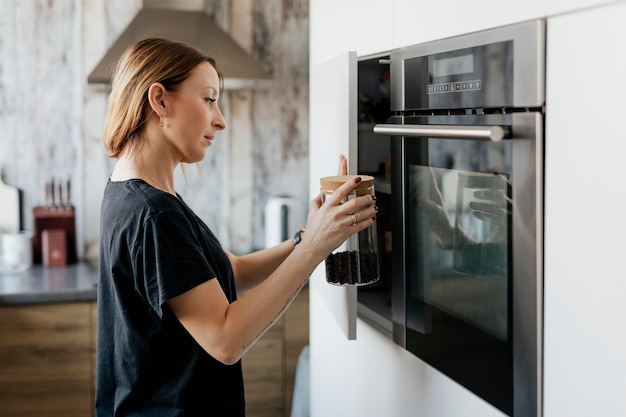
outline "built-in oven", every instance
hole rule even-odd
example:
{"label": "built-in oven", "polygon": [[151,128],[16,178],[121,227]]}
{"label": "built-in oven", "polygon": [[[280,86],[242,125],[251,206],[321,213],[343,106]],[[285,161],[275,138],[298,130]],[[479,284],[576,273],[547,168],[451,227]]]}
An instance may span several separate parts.
{"label": "built-in oven", "polygon": [[400,49],[390,53],[390,122],[375,125],[374,132],[388,138],[391,144],[392,301],[393,337],[397,343],[505,413],[515,417],[540,416],[542,407],[542,232],[543,154],[545,107],[545,22],[539,20]]}

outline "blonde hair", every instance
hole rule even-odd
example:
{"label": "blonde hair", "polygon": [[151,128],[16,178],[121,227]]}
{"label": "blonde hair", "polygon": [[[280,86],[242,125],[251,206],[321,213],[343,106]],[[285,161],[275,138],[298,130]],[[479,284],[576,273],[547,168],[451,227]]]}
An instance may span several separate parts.
{"label": "blonde hair", "polygon": [[121,57],[116,65],[112,79],[112,88],[109,98],[103,138],[105,148],[111,158],[118,158],[126,148],[131,147],[133,151],[140,146],[139,139],[145,124],[151,114],[151,108],[148,101],[148,89],[155,82],[161,83],[167,91],[176,91],[182,82],[188,78],[192,70],[202,62],[207,61],[217,70],[220,81],[220,90],[223,86],[223,78],[213,59],[205,55],[200,51],[185,44],[164,39],[150,38],[141,41],[130,47]]}

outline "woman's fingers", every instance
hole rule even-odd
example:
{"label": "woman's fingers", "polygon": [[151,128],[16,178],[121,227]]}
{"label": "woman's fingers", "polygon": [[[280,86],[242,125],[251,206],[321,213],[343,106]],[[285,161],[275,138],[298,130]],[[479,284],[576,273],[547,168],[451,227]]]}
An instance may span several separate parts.
{"label": "woman's fingers", "polygon": [[[307,223],[306,244],[316,249],[317,254],[325,256],[340,245],[351,235],[372,226],[376,218],[378,208],[375,204],[375,197],[369,194],[354,197],[354,191],[361,182],[361,176],[356,176],[340,186],[330,195],[325,195],[323,203],[321,197],[317,197],[310,202],[310,210]],[[339,175],[346,175],[347,169],[347,160],[344,156],[340,155],[338,171]]]}
{"label": "woman's fingers", "polygon": [[366,227],[375,221],[377,212],[378,212],[378,207],[374,205],[368,205],[368,206],[350,215],[350,219],[351,221],[350,225],[354,227],[360,223],[365,222],[363,225]]}
{"label": "woman's fingers", "polygon": [[338,175],[347,175],[347,158],[342,154],[340,154],[339,159]]}
{"label": "woman's fingers", "polygon": [[324,204],[335,206],[342,204],[347,195],[351,193],[358,185],[361,181],[361,176],[357,176],[349,181],[347,181],[335,190],[327,199]]}

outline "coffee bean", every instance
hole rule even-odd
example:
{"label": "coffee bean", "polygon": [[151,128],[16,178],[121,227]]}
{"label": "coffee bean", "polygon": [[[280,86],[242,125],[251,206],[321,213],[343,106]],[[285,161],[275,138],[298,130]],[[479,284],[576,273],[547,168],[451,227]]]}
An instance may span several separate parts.
{"label": "coffee bean", "polygon": [[362,285],[374,283],[378,280],[378,261],[377,254],[373,251],[347,251],[345,252],[340,252],[329,255],[326,259],[326,275],[328,283],[343,285]]}

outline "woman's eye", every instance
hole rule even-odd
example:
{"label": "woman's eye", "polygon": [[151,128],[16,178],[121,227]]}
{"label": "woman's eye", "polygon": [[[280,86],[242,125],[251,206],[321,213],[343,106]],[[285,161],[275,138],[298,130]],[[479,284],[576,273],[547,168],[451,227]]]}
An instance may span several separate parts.
{"label": "woman's eye", "polygon": [[212,98],[206,98],[205,100],[210,104],[216,102],[216,99]]}

